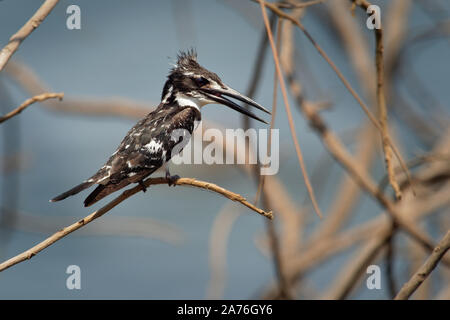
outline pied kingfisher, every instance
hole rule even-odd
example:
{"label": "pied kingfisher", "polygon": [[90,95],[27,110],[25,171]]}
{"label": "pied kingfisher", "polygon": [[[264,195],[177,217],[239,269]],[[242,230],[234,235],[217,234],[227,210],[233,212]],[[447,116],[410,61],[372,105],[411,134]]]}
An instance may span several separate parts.
{"label": "pied kingfisher", "polygon": [[[191,136],[195,128],[195,123],[201,121],[201,109],[204,105],[212,103],[222,104],[259,121],[267,123],[252,113],[227,98],[228,97],[236,99],[253,106],[269,114],[270,112],[257,103],[228,86],[214,73],[199,65],[196,52],[192,49],[186,52],[180,52],[175,66],[171,69],[163,89],[161,102],[157,108],[131,128],[109,160],[92,176],[82,183],[54,198],[50,202],[56,202],[76,194],[97,183],[96,189],[84,200],[84,206],[89,206],[110,194],[132,183],[138,183],[142,185],[144,190],[143,180],[159,168],[165,166],[170,186],[179,176],[171,176],[166,163],[176,154],[171,153],[181,141],[172,137],[175,130],[187,130]],[[183,148],[177,147],[177,153]],[[188,142],[183,140],[184,146]]]}

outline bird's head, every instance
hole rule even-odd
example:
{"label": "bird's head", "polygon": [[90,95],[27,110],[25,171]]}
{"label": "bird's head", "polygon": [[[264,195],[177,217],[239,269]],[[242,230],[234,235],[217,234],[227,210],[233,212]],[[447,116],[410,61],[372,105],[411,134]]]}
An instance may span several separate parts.
{"label": "bird's head", "polygon": [[180,53],[176,64],[169,74],[162,93],[162,103],[177,103],[181,106],[191,106],[199,109],[205,105],[211,103],[222,104],[261,122],[268,123],[249,111],[243,108],[228,98],[232,98],[248,104],[269,114],[269,111],[251,99],[240,93],[222,82],[218,75],[202,67],[197,61],[197,56],[194,50]]}

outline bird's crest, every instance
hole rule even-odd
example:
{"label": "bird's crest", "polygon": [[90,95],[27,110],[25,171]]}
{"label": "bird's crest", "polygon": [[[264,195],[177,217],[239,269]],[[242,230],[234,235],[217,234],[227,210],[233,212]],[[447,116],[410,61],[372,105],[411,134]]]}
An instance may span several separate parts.
{"label": "bird's crest", "polygon": [[186,51],[180,51],[178,55],[177,56],[177,60],[176,67],[182,69],[186,70],[191,69],[195,69],[199,67],[200,67],[197,61],[197,55],[196,50],[192,48]]}

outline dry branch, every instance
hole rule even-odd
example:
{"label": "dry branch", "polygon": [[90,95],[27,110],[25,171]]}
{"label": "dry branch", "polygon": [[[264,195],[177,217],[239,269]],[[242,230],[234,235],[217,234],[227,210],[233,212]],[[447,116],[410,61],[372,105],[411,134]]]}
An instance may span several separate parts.
{"label": "dry branch", "polygon": [[25,109],[32,104],[36,102],[41,102],[50,99],[58,98],[61,102],[64,96],[64,93],[45,93],[43,94],[37,95],[29,99],[28,99],[18,107],[4,116],[0,117],[0,123],[2,123],[7,120],[17,115],[23,111]]}
{"label": "dry branch", "polygon": [[[268,7],[269,9],[280,17],[286,19],[290,21],[295,25],[304,33],[307,38],[313,45],[319,53],[325,60],[330,66],[350,93],[355,99],[366,114],[370,120],[379,131],[381,133],[383,132],[381,124],[379,122],[369,109],[362,99],[358,94],[353,88],[349,82],[338,68],[325,52],[318,44],[311,35],[301,23],[296,19],[290,15],[284,12],[275,5],[271,3],[262,0],[258,0],[260,4]],[[399,161],[403,169],[408,177],[409,181],[411,181],[409,172],[405,163],[399,152],[390,138],[388,142]]]}
{"label": "dry branch", "polygon": [[405,283],[395,298],[395,300],[404,300],[408,299],[436,267],[445,254],[450,248],[450,229],[435,248],[432,253],[426,261],[422,266],[413,276],[407,283]]}
{"label": "dry branch", "polygon": [[[275,225],[273,221],[266,221],[266,229],[269,236],[276,274],[278,279],[281,296],[286,299],[292,299],[292,295],[289,280],[286,275],[285,264],[281,250],[280,241]],[[268,152],[271,153],[272,145],[272,133],[276,116],[277,106],[278,76],[278,74],[275,70],[274,74],[273,91],[272,112],[270,124],[270,134],[268,138],[267,147]],[[255,199],[255,205],[257,204],[259,195],[261,194],[261,201],[263,205],[263,208],[267,208],[271,207],[271,203],[267,196],[266,190],[264,188],[265,176],[259,176],[259,182]],[[277,25],[276,47],[278,51],[281,44],[282,25],[282,20],[278,18]]]}
{"label": "dry branch", "polygon": [[322,218],[322,214],[319,207],[312,187],[306,170],[301,149],[297,139],[296,134],[295,126],[293,121],[288,99],[283,75],[281,70],[279,61],[278,54],[271,30],[270,29],[269,22],[265,8],[265,2],[261,0],[258,0],[260,4],[265,25],[272,50],[274,60],[277,74],[279,80],[287,115],[292,138],[294,143],[297,155],[307,189],[311,199],[314,208],[319,217]]}
{"label": "dry branch", "polygon": [[[127,190],[103,207],[84,218],[69,226],[57,232],[48,238],[33,247],[18,255],[0,264],[0,272],[19,263],[31,258],[38,253],[69,234],[98,218],[108,212],[123,201],[135,194],[143,190],[143,186],[139,185]],[[214,184],[207,182],[201,181],[191,178],[179,178],[173,183],[176,185],[180,185],[191,186],[211,191],[220,194],[233,201],[239,202],[256,212],[270,219],[273,219],[272,211],[268,212],[256,207],[250,203],[242,196]],[[149,178],[142,183],[147,187],[153,185],[164,184],[168,184],[169,180],[165,178]]]}
{"label": "dry branch", "polygon": [[59,0],[46,0],[30,19],[29,19],[21,29],[10,38],[9,42],[0,52],[0,71],[2,70],[8,61],[18,48],[22,41],[27,37],[37,28],[53,9],[55,7]]}
{"label": "dry branch", "polygon": [[378,201],[381,205],[387,209],[387,213],[393,217],[395,222],[426,248],[431,251],[435,246],[430,239],[420,228],[404,218],[396,205],[392,202],[379,190],[377,185],[373,180],[369,173],[364,170],[361,166],[346,149],[338,137],[332,132],[314,107],[304,102],[304,99],[300,91],[300,87],[292,74],[286,78],[288,78],[292,93],[303,113],[308,120],[311,126],[319,135],[324,145],[333,157],[334,157],[362,188]]}
{"label": "dry branch", "polygon": [[[387,171],[390,183],[395,192],[397,199],[400,201],[402,194],[395,176],[394,167],[392,160],[392,149],[389,143],[391,139],[389,135],[387,109],[386,102],[384,66],[383,30],[381,26],[378,28],[374,28],[376,46],[375,51],[375,61],[377,77],[377,101],[380,117],[382,143],[384,154]],[[366,1],[357,1],[356,3],[363,9],[367,11],[371,4]]]}

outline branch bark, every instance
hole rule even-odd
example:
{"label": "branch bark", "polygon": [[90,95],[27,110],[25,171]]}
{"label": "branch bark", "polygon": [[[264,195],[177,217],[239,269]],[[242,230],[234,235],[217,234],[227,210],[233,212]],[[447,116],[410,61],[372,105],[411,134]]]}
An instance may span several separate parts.
{"label": "branch bark", "polygon": [[[67,226],[33,247],[14,257],[0,264],[0,272],[26,260],[30,259],[37,254],[54,243],[71,233],[77,230],[108,212],[123,201],[144,189],[140,184],[127,190],[103,207],[69,226]],[[176,185],[180,185],[191,186],[211,191],[220,194],[233,201],[238,202],[269,219],[273,219],[272,211],[267,212],[259,208],[248,202],[245,198],[238,194],[211,183],[197,180],[192,178],[179,178],[173,183]],[[165,178],[149,178],[143,182],[147,188],[151,185],[166,184],[170,181]]]}
{"label": "branch bark", "polygon": [[[350,83],[334,63],[325,52],[318,44],[311,35],[301,23],[296,19],[290,15],[281,10],[277,6],[272,3],[261,0],[257,0],[261,3],[260,4],[265,6],[280,17],[286,19],[290,21],[300,29],[320,54],[330,66],[347,89],[350,93],[355,99],[363,110],[369,119],[377,129],[381,133],[383,133],[382,127],[380,123],[372,113],[369,108],[358,94],[353,88]],[[400,163],[407,176],[410,183],[411,184],[410,174],[402,157],[400,153],[395,145],[391,139],[388,139],[387,143],[389,144]]]}
{"label": "branch bark", "polygon": [[18,48],[23,40],[27,37],[37,28],[53,9],[60,0],[46,0],[30,19],[26,22],[24,26],[17,31],[10,39],[8,43],[0,52],[0,71],[2,70],[8,61]]}
{"label": "branch bark", "polygon": [[29,99],[28,99],[18,107],[4,116],[0,117],[0,123],[2,123],[15,116],[22,112],[25,109],[32,104],[36,102],[41,102],[50,99],[59,98],[57,99],[62,100],[64,96],[64,93],[45,93],[43,94],[37,95]]}
{"label": "branch bark", "polygon": [[287,115],[292,138],[294,143],[297,155],[301,169],[304,179],[306,187],[310,196],[315,211],[320,218],[324,217],[323,216],[316,200],[315,194],[309,179],[304,162],[302,152],[296,136],[296,132],[294,123],[288,100],[284,78],[281,69],[277,51],[276,47],[270,27],[269,22],[265,8],[266,3],[262,0],[258,0],[260,4],[262,13],[268,36],[272,50],[275,65],[277,74],[282,92],[285,107]]}
{"label": "branch bark", "polygon": [[[385,93],[384,58],[383,33],[382,27],[378,28],[374,28],[376,46],[375,51],[375,61],[377,77],[377,101],[380,119],[381,133],[382,143],[387,171],[390,184],[394,190],[397,199],[401,200],[402,194],[395,176],[394,166],[392,162],[392,149],[389,143],[391,139],[389,135],[387,110]],[[356,2],[363,10],[367,11],[371,4],[366,1],[358,1]]]}
{"label": "branch bark", "polygon": [[423,282],[436,267],[445,254],[450,248],[450,229],[435,248],[432,253],[422,266],[413,276],[409,281],[404,284],[402,288],[396,296],[394,300],[407,300]]}

